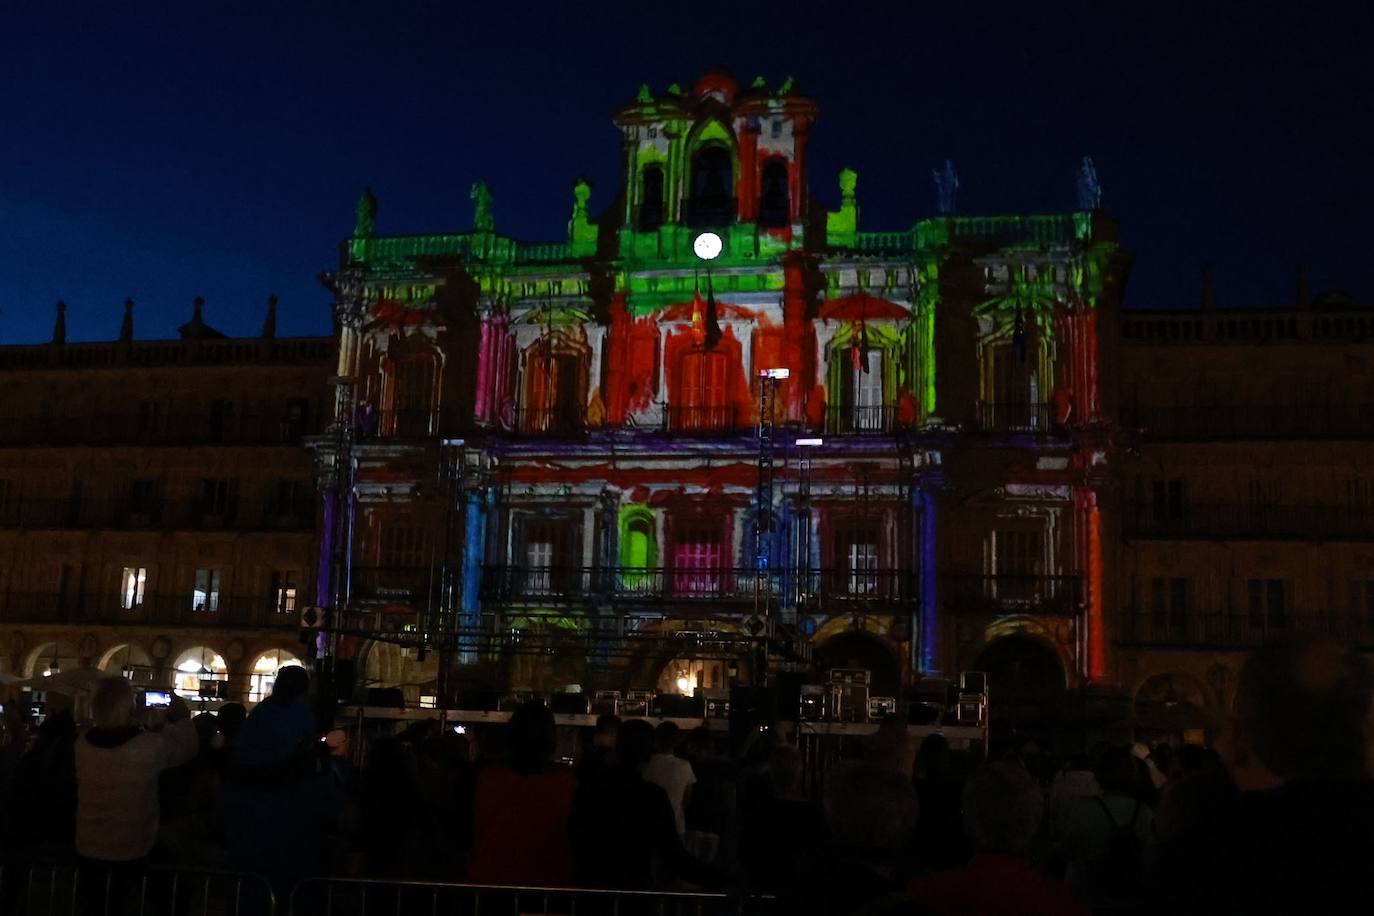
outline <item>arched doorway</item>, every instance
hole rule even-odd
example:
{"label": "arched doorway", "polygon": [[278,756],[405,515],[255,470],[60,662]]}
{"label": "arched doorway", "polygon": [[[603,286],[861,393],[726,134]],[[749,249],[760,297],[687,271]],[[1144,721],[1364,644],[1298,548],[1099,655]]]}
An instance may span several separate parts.
{"label": "arched doorway", "polygon": [[1065,673],[1058,655],[1049,645],[1027,636],[1008,636],[992,640],[978,657],[974,668],[987,674],[990,725],[996,737],[1034,736],[1044,741],[1051,740],[1060,715],[1065,686]]}
{"label": "arched doorway", "polygon": [[[228,680],[227,666],[221,654],[206,646],[200,646],[186,650],[177,657],[173,673],[173,688],[176,693],[188,701],[199,701],[209,698],[210,687],[207,682]],[[202,688],[207,692],[202,694]]]}
{"label": "arched doorway", "polygon": [[24,664],[22,674],[29,678],[54,675],[66,671],[75,671],[79,666],[79,658],[77,648],[68,642],[61,641],[44,643],[29,653]]}
{"label": "arched doorway", "polygon": [[855,668],[870,671],[870,696],[900,697],[901,681],[899,661],[891,648],[873,635],[858,631],[839,633],[815,649],[815,664],[821,677],[826,679],[828,670],[835,668]]}
{"label": "arched doorway", "polygon": [[150,655],[140,646],[134,643],[124,643],[110,648],[99,659],[96,667],[110,675],[122,675],[139,684],[151,683],[154,679],[156,668]]}

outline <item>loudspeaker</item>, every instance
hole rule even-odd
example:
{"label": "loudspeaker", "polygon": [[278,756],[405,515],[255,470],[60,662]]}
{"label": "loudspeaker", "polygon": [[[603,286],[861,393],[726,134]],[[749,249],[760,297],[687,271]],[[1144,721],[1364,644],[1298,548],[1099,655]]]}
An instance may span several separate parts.
{"label": "loudspeaker", "polygon": [[687,697],[676,694],[660,694],[655,697],[653,704],[653,715],[658,717],[673,718],[703,718],[705,713],[705,697]]}
{"label": "loudspeaker", "polygon": [[798,711],[798,719],[802,721],[823,721],[827,715],[827,699],[830,689],[829,685],[808,684],[801,686],[799,694]]}
{"label": "loudspeaker", "polygon": [[962,694],[985,694],[987,690],[987,677],[985,672],[969,671],[961,673],[960,680],[960,688]]}
{"label": "loudspeaker", "polygon": [[758,687],[737,687],[731,688],[729,729],[731,749],[736,754],[740,753],[757,733],[772,726],[776,722],[775,693],[770,689]]}
{"label": "loudspeaker", "polygon": [[574,715],[586,715],[589,711],[589,698],[584,693],[559,692],[551,696],[549,705],[553,714]]}
{"label": "loudspeaker", "polygon": [[404,692],[399,688],[370,688],[367,693],[367,706],[404,709]]}

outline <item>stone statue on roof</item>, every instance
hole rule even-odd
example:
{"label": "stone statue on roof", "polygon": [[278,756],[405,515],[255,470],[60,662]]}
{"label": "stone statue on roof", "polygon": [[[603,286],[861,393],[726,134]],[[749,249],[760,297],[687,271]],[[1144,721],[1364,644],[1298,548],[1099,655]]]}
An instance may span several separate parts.
{"label": "stone statue on roof", "polygon": [[353,235],[356,238],[369,238],[373,236],[375,231],[375,221],[378,203],[369,186],[364,191],[357,204],[355,227]]}
{"label": "stone statue on roof", "polygon": [[470,197],[474,202],[474,229],[477,231],[494,232],[494,221],[492,213],[492,195],[486,181],[479,180],[473,184],[470,193]]}
{"label": "stone statue on roof", "polygon": [[958,176],[951,161],[947,159],[942,170],[932,170],[932,177],[935,185],[937,197],[937,211],[943,215],[951,215],[955,212],[957,190],[959,186]]}
{"label": "stone statue on roof", "polygon": [[1084,156],[1082,160],[1077,183],[1077,195],[1078,209],[1084,211],[1094,211],[1101,208],[1102,190],[1092,158]]}

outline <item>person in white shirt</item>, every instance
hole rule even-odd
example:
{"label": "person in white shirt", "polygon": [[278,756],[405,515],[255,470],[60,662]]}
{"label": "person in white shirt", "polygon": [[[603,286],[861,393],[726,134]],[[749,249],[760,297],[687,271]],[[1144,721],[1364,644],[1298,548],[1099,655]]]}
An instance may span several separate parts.
{"label": "person in white shirt", "polygon": [[691,786],[697,781],[690,762],[674,754],[679,732],[678,725],[665,721],[655,728],[656,752],[650,759],[643,772],[643,776],[646,780],[662,787],[666,793],[673,809],[677,831],[680,836],[686,832],[685,813],[686,802],[690,795]]}
{"label": "person in white shirt", "polygon": [[190,710],[184,700],[174,694],[165,716],[165,727],[149,730],[138,724],[134,690],[126,679],[117,677],[101,681],[92,700],[93,726],[77,740],[75,755],[77,798],[75,849],[80,857],[106,863],[135,863],[145,858],[153,849],[159,828],[158,778],[163,771],[194,759],[199,749],[198,735],[190,720]]}

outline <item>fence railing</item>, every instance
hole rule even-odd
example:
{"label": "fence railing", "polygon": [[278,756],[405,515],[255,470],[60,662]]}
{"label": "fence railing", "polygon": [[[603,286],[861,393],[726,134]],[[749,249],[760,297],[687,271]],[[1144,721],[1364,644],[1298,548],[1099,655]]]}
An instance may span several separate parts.
{"label": "fence railing", "polygon": [[1258,646],[1268,639],[1292,632],[1315,632],[1329,635],[1352,645],[1374,646],[1374,613],[1289,611],[1281,614],[1254,614],[1247,612],[1182,609],[1153,610],[1129,609],[1123,613],[1120,623],[1118,641],[1125,645],[1166,646],[1185,648],[1248,648]]}
{"label": "fence railing", "polygon": [[583,432],[586,426],[585,411],[579,407],[556,407],[552,408],[520,408],[515,413],[514,429],[520,436],[560,436],[573,435]]}
{"label": "fence railing", "polygon": [[299,612],[306,602],[306,590],[301,586],[292,601],[271,596],[247,596],[225,595],[197,600],[190,592],[174,595],[145,595],[125,601],[124,596],[114,593],[106,595],[17,592],[0,592],[0,622],[74,623],[91,622],[129,624],[189,624],[220,627],[251,626],[299,626]]}
{"label": "fence railing", "polygon": [[939,581],[940,602],[949,611],[955,613],[1028,614],[1066,616],[1078,613],[1082,605],[1082,582],[1079,576],[944,574]]}
{"label": "fence railing", "polygon": [[1374,540],[1374,512],[1360,507],[1329,504],[1193,503],[1171,506],[1146,503],[1129,503],[1124,508],[1124,527],[1128,536],[1174,538],[1270,539],[1278,538],[1308,540]]}
{"label": "fence railing", "polygon": [[1057,431],[1051,424],[1052,417],[1050,405],[1043,403],[1011,403],[979,402],[978,407],[978,422],[980,430],[987,432],[1049,436]]}
{"label": "fence railing", "polygon": [[484,913],[607,916],[764,916],[775,913],[775,899],[764,896],[682,891],[486,885],[424,881],[315,877],[301,879],[278,896],[271,882],[262,875],[189,868],[105,866],[84,863],[78,866],[0,865],[0,912],[8,916],[336,916],[394,916],[441,913],[456,916],[479,916]]}
{"label": "fence railing", "polygon": [[0,912],[8,916],[274,916],[285,911],[285,902],[278,899],[268,879],[255,874],[188,868],[105,866],[92,863],[77,865],[0,864]]}

